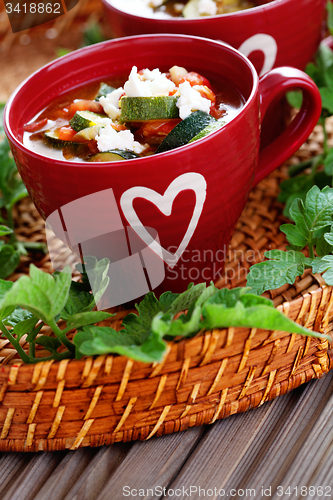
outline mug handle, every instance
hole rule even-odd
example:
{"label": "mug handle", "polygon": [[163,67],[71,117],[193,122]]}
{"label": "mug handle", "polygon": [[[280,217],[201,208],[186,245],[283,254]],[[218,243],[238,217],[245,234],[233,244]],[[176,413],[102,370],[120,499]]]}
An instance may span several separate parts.
{"label": "mug handle", "polygon": [[253,186],[257,184],[296,152],[309,136],[317,123],[320,116],[322,107],[320,94],[318,88],[310,77],[303,72],[295,68],[289,67],[281,67],[272,70],[259,79],[259,90],[261,110],[261,124],[268,108],[275,99],[282,98],[288,91],[297,90],[303,90],[303,102],[301,108],[296,116],[284,131],[266,147],[260,151],[258,165]]}

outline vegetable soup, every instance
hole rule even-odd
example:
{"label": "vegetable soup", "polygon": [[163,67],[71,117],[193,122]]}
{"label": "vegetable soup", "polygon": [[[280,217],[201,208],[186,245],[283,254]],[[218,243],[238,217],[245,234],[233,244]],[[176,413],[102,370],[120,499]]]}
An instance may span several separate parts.
{"label": "vegetable soup", "polygon": [[98,82],[90,83],[65,95],[60,96],[29,123],[25,125],[24,142],[25,146],[34,151],[45,156],[76,161],[104,162],[117,161],[137,158],[165,152],[200,139],[222,127],[236,115],[244,105],[244,99],[238,91],[227,82],[220,82],[217,86],[204,76],[175,65],[164,74],[157,68],[152,70],[146,69],[138,71],[134,65],[127,79],[109,82]]}
{"label": "vegetable soup", "polygon": [[135,15],[147,17],[166,18],[174,17],[179,18],[194,18],[206,16],[218,15],[231,13],[255,7],[275,0],[109,0],[110,4],[120,10]]}

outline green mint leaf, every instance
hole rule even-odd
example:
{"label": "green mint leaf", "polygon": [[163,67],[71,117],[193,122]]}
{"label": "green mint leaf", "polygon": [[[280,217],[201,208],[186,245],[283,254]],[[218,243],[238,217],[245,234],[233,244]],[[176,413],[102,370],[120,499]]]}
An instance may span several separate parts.
{"label": "green mint leaf", "polygon": [[151,324],[153,317],[161,311],[161,308],[164,303],[161,305],[155,296],[153,292],[149,292],[136,307],[139,315],[132,313],[128,314],[121,323],[124,328],[123,332],[127,335],[130,335],[134,339],[136,344],[142,344],[149,335],[151,330]]}
{"label": "green mint leaf", "polygon": [[306,196],[305,207],[305,215],[307,224],[311,231],[316,231],[332,224],[333,216],[333,189],[327,186],[320,190],[317,186],[313,186]]}
{"label": "green mint leaf", "polygon": [[101,299],[109,283],[109,278],[107,275],[110,263],[109,259],[104,258],[99,261],[93,256],[86,256],[84,264],[80,264],[76,266],[79,271],[82,275],[82,279],[83,283],[89,283],[92,294],[92,300],[90,304],[85,308],[88,310],[92,310],[95,306]]}
{"label": "green mint leaf", "polygon": [[15,326],[12,333],[16,334],[19,341],[23,335],[31,333],[34,329],[36,325],[39,320],[37,317],[33,316],[29,319],[23,320],[16,325]]}
{"label": "green mint leaf", "polygon": [[323,260],[323,257],[316,257],[312,262],[312,269],[313,273],[320,273],[324,272],[329,268],[329,264],[328,262]]}
{"label": "green mint leaf", "polygon": [[301,175],[287,179],[280,184],[280,192],[277,200],[285,204],[283,214],[287,217],[291,219],[290,208],[292,204],[295,199],[299,198],[304,201],[307,193],[315,183],[313,179],[308,175]]}
{"label": "green mint leaf", "polygon": [[158,302],[158,306],[161,311],[165,312],[170,309],[172,305],[179,296],[179,294],[177,293],[173,293],[169,291],[165,292],[159,297]]}
{"label": "green mint leaf", "polygon": [[0,280],[0,303],[4,297],[7,293],[12,287],[13,286],[13,282],[1,279]]}
{"label": "green mint leaf", "polygon": [[67,302],[64,308],[61,312],[61,318],[66,320],[70,317],[81,312],[89,310],[93,308],[95,304],[92,294],[82,289],[80,285],[85,285],[83,284],[72,281]]}
{"label": "green mint leaf", "polygon": [[5,103],[0,103],[0,143],[4,138],[5,140],[5,136],[3,124],[3,117],[5,105]]}
{"label": "green mint leaf", "polygon": [[285,233],[290,244],[296,247],[302,248],[308,244],[312,245],[316,243],[316,238],[315,233],[331,226],[333,219],[333,188],[326,186],[322,190],[317,186],[313,186],[308,192],[304,203],[301,199],[295,199],[290,208],[290,215],[295,224],[294,228],[289,224],[281,226],[281,230]]}
{"label": "green mint leaf", "polygon": [[320,87],[319,90],[321,96],[322,102],[322,107],[327,110],[329,114],[333,114],[333,98],[332,91],[330,88],[324,87]]}
{"label": "green mint leaf", "polygon": [[287,100],[290,106],[291,106],[298,109],[301,107],[303,99],[302,92],[298,91],[291,91],[286,94],[286,96]]}
{"label": "green mint leaf", "polygon": [[30,276],[22,276],[11,288],[0,302],[0,311],[5,311],[10,308],[19,306],[29,311],[44,322],[48,324],[60,313],[67,301],[71,278],[68,267],[64,271],[54,278],[51,275],[40,270],[31,263],[30,270]]}
{"label": "green mint leaf", "polygon": [[293,284],[297,276],[301,276],[304,272],[306,263],[306,258],[301,252],[289,251],[285,252],[281,250],[273,250],[265,252],[265,255],[269,260],[251,266],[247,278],[247,286],[251,287],[251,291],[259,295],[267,290],[276,289],[286,284]]}
{"label": "green mint leaf", "polygon": [[[153,318],[151,327],[152,331],[161,335],[162,336],[169,336],[173,337],[178,336],[182,336],[187,337],[192,335],[200,330],[201,310],[203,304],[218,292],[218,289],[212,284],[206,288],[205,283],[191,288],[192,294],[192,298],[190,295],[189,290],[183,294],[182,293],[177,301],[179,308],[174,306],[169,309],[167,313],[159,313]],[[174,320],[175,311],[179,312],[184,309],[188,309],[187,314],[183,314]],[[180,304],[185,305],[185,307],[181,307]]]}
{"label": "green mint leaf", "polygon": [[[326,232],[323,236],[327,242],[328,243],[333,246],[333,232],[331,229],[331,232],[327,233]],[[326,252],[327,254],[331,252]]]}
{"label": "green mint leaf", "polygon": [[28,196],[28,192],[25,186],[22,181],[19,180],[19,181],[13,188],[9,202],[5,205],[8,210],[11,210],[14,205],[19,201],[24,198]]}
{"label": "green mint leaf", "polygon": [[10,228],[6,226],[2,225],[0,225],[0,237],[3,236],[13,233],[13,230]]}
{"label": "green mint leaf", "polygon": [[68,319],[66,327],[66,331],[74,329],[82,328],[84,326],[93,324],[99,322],[103,321],[113,316],[112,314],[106,312],[100,311],[90,311],[88,312],[83,312],[76,314],[72,316]]}
{"label": "green mint leaf", "polygon": [[20,262],[20,256],[19,252],[15,250],[14,246],[5,244],[0,247],[0,279],[4,279],[11,275],[16,269]]}
{"label": "green mint leaf", "polygon": [[191,305],[193,303],[197,300],[206,289],[206,283],[202,283],[194,286],[189,286],[189,288],[184,292],[177,297],[167,310],[167,311],[174,315],[184,310],[188,309]]}
{"label": "green mint leaf", "polygon": [[56,57],[61,57],[68,54],[72,52],[72,50],[62,47],[58,47],[55,49],[56,55]]}
{"label": "green mint leaf", "polygon": [[326,84],[325,75],[327,71],[333,64],[333,53],[331,49],[326,44],[322,43],[321,43],[318,49],[316,57],[316,63],[322,77],[324,77],[324,80]]}
{"label": "green mint leaf", "polygon": [[97,22],[91,22],[87,27],[84,32],[83,34],[82,47],[91,45],[105,41],[106,39],[104,36],[103,31],[101,25]]}
{"label": "green mint leaf", "polygon": [[332,176],[333,174],[333,148],[331,148],[325,158],[323,164],[324,162],[324,169],[326,174],[330,176]]}
{"label": "green mint leaf", "polygon": [[258,297],[251,294],[242,295],[232,308],[222,304],[206,303],[203,309],[203,314],[204,318],[203,325],[208,329],[230,327],[235,327],[258,328],[272,330],[278,330],[323,338],[328,338],[328,336],[319,334],[307,329],[296,323],[274,308],[273,304],[268,304],[265,298],[265,302],[261,302],[262,297]]}
{"label": "green mint leaf", "polygon": [[5,138],[0,144],[0,190],[2,194],[2,205],[9,209],[13,206],[14,200],[18,198],[18,193],[20,193],[20,199],[28,194],[21,179],[18,174],[15,162],[12,155],[8,141]]}
{"label": "green mint leaf", "polygon": [[57,338],[46,336],[42,336],[38,337],[34,342],[34,343],[42,346],[47,350],[53,354],[53,355],[57,353],[57,349],[61,346],[61,342]]}
{"label": "green mint leaf", "polygon": [[325,84],[325,80],[318,66],[311,62],[309,63],[308,63],[305,69],[305,71],[314,81],[318,87],[320,86],[324,86]]}
{"label": "green mint leaf", "polygon": [[74,343],[81,354],[86,355],[97,355],[112,353],[127,356],[135,360],[150,363],[161,361],[166,350],[166,345],[159,335],[153,333],[140,345],[135,344],[130,336],[128,336],[122,331],[118,332],[111,328],[94,326],[87,326],[83,328],[83,332],[78,332],[74,338]]}
{"label": "green mint leaf", "polygon": [[318,239],[316,245],[316,252],[318,256],[323,256],[327,255],[331,253],[333,249],[333,233],[323,233]]}
{"label": "green mint leaf", "polygon": [[7,325],[14,327],[24,321],[29,320],[35,316],[30,312],[20,307],[17,307],[10,315],[3,320],[3,322]]}
{"label": "green mint leaf", "polygon": [[330,1],[328,1],[326,5],[327,13],[327,26],[329,30],[331,35],[333,35],[333,3]]}
{"label": "green mint leaf", "polygon": [[325,281],[328,286],[333,286],[333,255],[326,255],[326,256],[314,259],[312,263],[312,269],[314,273],[323,273],[323,277]]}
{"label": "green mint leaf", "polygon": [[280,230],[287,235],[286,236],[286,237],[291,246],[298,248],[296,249],[302,249],[306,246],[308,242],[308,238],[303,234],[298,226],[291,224],[284,224],[280,226]]}

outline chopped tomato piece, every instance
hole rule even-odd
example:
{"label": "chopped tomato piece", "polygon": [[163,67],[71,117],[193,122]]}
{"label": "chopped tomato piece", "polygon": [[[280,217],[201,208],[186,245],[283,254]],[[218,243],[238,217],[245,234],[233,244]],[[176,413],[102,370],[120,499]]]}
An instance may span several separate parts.
{"label": "chopped tomato piece", "polygon": [[117,131],[127,130],[127,127],[124,125],[123,125],[116,123],[112,123],[111,127]]}
{"label": "chopped tomato piece", "polygon": [[65,127],[61,127],[58,132],[60,140],[69,141],[75,136],[77,132],[69,126],[63,126]]}
{"label": "chopped tomato piece", "polygon": [[70,105],[68,109],[68,113],[69,117],[75,116],[74,115],[77,110],[78,111],[83,111],[87,110],[96,113],[104,113],[104,110],[102,106],[99,102],[92,100],[80,99],[82,100],[77,100],[75,101]]}
{"label": "chopped tomato piece", "polygon": [[208,79],[199,74],[195,72],[189,72],[180,80],[179,84],[183,83],[187,80],[189,82],[191,86],[198,85],[204,85],[208,87],[209,88],[211,88],[211,85]]}
{"label": "chopped tomato piece", "polygon": [[101,151],[99,151],[97,146],[97,142],[96,140],[92,140],[87,143],[87,144],[92,154],[97,154]]}
{"label": "chopped tomato piece", "polygon": [[45,118],[41,120],[40,121],[29,124],[25,124],[23,128],[24,128],[25,131],[30,132],[35,132],[39,130],[47,124],[48,120],[48,118]]}
{"label": "chopped tomato piece", "polygon": [[145,123],[140,129],[141,134],[142,132],[143,137],[147,137],[153,135],[166,135],[181,121],[177,119],[170,119],[168,120],[152,120]]}
{"label": "chopped tomato piece", "polygon": [[167,120],[153,120],[143,123],[139,130],[136,133],[136,137],[138,141],[143,140],[151,144],[159,144],[164,138],[180,121],[179,119],[169,119]]}

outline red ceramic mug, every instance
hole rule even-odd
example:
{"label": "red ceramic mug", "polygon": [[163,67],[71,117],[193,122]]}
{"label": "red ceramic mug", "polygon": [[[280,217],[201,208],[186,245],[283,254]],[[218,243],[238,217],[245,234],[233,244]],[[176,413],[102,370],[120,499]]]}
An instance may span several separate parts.
{"label": "red ceramic mug", "polygon": [[[272,70],[260,80],[255,69],[248,59],[231,47],[212,40],[180,35],[148,35],[114,40],[82,49],[52,62],[29,77],[10,97],[5,110],[5,129],[20,173],[39,212],[45,219],[60,210],[65,213],[70,203],[84,207],[84,197],[94,196],[95,230],[104,224],[111,212],[104,199],[112,200],[113,206],[119,217],[117,224],[129,227],[165,264],[165,277],[159,289],[184,290],[189,282],[217,280],[223,268],[224,249],[228,244],[237,221],[244,207],[253,186],[291,156],[307,138],[316,124],[321,112],[321,101],[319,91],[311,79],[300,70],[286,67]],[[166,70],[175,64],[200,73],[216,82],[226,80],[244,96],[245,104],[239,113],[221,129],[198,141],[158,155],[112,163],[92,163],[50,159],[28,149],[23,143],[23,126],[57,96],[85,83],[121,75],[128,75],[133,65],[143,68]],[[300,112],[284,132],[271,144],[259,153],[261,122],[270,104],[288,91],[301,88],[304,98]],[[84,237],[88,222],[82,211],[77,211],[77,216],[64,222],[77,227],[76,243]],[[153,228],[159,236],[152,240],[147,227]],[[158,284],[152,271],[153,288]]]}
{"label": "red ceramic mug", "polygon": [[250,58],[260,75],[276,67],[288,65],[301,69],[311,60],[321,40],[325,10],[326,0],[261,0],[262,5],[252,8],[228,14],[209,16],[193,19],[177,18],[161,19],[141,16],[136,6],[136,14],[131,14],[125,11],[126,0],[116,0],[117,7],[113,6],[114,0],[103,0],[107,18],[113,32],[116,37],[153,33],[179,33],[211,38],[224,41],[237,49]]}

